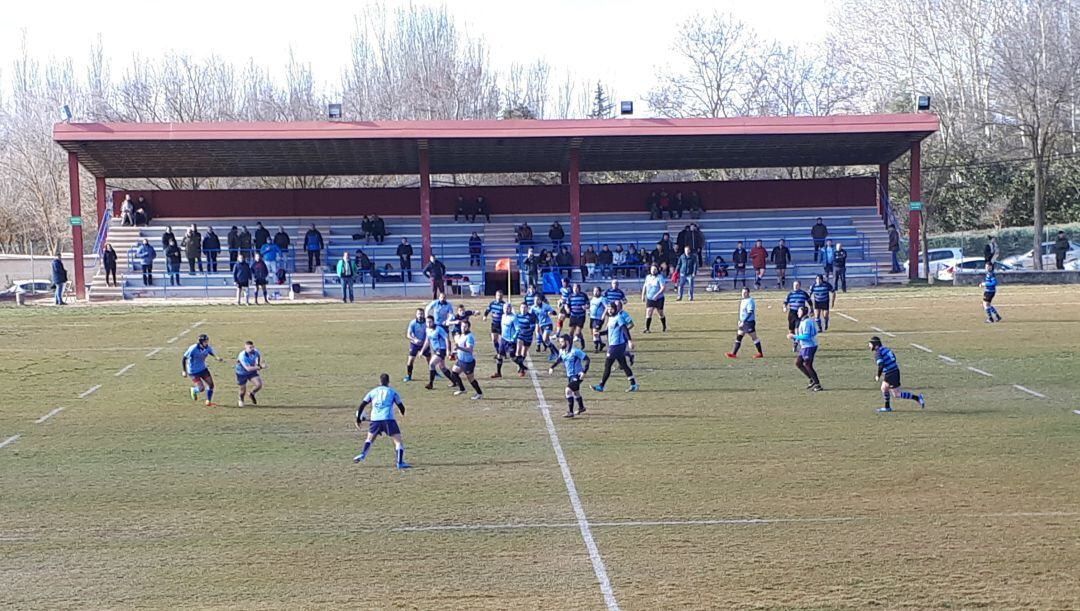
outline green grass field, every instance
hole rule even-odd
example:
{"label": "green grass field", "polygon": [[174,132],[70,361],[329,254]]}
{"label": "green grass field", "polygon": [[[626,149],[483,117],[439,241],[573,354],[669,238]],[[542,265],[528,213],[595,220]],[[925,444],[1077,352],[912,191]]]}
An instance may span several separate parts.
{"label": "green grass field", "polygon": [[[0,606],[21,609],[96,608],[378,608],[605,609],[708,608],[1080,608],[1080,452],[1080,381],[1080,293],[1074,287],[1004,287],[998,299],[1003,324],[983,324],[978,289],[896,289],[842,294],[833,326],[823,337],[817,365],[827,392],[811,394],[793,365],[778,293],[757,294],[767,359],[727,361],[738,307],[735,294],[703,295],[694,303],[669,302],[670,333],[637,336],[638,394],[627,394],[617,373],[604,394],[585,391],[588,414],[571,422],[558,417],[565,408],[561,375],[538,377],[584,513],[578,520],[531,379],[486,380],[493,369],[485,325],[477,325],[484,402],[477,402],[417,383],[403,384],[405,326],[416,303],[277,305],[266,307],[200,306],[0,309],[0,444],[0,525]],[[221,408],[192,403],[179,373],[180,354],[200,331],[229,359],[253,338],[269,363],[259,407],[237,409],[230,365],[213,364]],[[352,424],[356,402],[388,370],[410,409],[401,421],[412,471],[394,470],[392,443],[380,438],[364,465],[350,462],[362,440]],[[880,415],[874,364],[865,344],[878,326],[899,356],[906,386],[927,393],[928,408],[897,400],[897,413]],[[591,561],[581,524],[587,523],[599,554]],[[601,566],[611,581],[607,603],[596,574]],[[643,329],[643,307],[635,302],[629,310]],[[598,357],[588,380],[595,383],[603,364]]]}

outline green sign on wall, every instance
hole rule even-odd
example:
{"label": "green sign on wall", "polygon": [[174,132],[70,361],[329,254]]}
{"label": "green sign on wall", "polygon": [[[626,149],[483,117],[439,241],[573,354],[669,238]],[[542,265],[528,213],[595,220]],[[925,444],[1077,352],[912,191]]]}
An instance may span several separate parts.
{"label": "green sign on wall", "polygon": [[83,220],[81,216],[71,216],[70,219],[70,226],[83,226]]}

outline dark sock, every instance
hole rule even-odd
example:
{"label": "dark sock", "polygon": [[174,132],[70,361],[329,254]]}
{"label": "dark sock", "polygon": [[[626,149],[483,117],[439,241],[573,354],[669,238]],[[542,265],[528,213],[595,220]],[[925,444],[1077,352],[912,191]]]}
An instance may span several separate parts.
{"label": "dark sock", "polygon": [[444,377],[452,382],[454,381],[455,375],[448,369],[444,365],[440,371]]}
{"label": "dark sock", "polygon": [[662,329],[666,331],[667,329],[666,317],[661,315],[660,319],[662,324]]}
{"label": "dark sock", "polygon": [[429,385],[434,385],[436,374],[435,370],[432,368],[433,369],[429,369]]}
{"label": "dark sock", "polygon": [[504,359],[501,356],[497,358],[496,363],[496,373],[501,376],[501,370],[503,366]]}
{"label": "dark sock", "polygon": [[568,397],[567,400],[568,406],[568,410],[569,412],[573,412],[574,404],[574,398],[572,397]]}
{"label": "dark sock", "polygon": [[400,464],[404,462],[403,457],[404,459],[404,446],[399,446],[396,451],[396,455],[397,463]]}
{"label": "dark sock", "polygon": [[756,349],[758,353],[758,354],[763,355],[763,351],[761,341],[757,339],[754,343]]}
{"label": "dark sock", "polygon": [[636,380],[635,376],[631,375],[629,377],[628,375],[628,380],[631,385],[636,385]]}
{"label": "dark sock", "polygon": [[414,367],[411,363],[410,365],[407,365],[407,377],[411,377],[413,373]]}
{"label": "dark sock", "polygon": [[584,407],[583,398],[579,396],[576,399],[579,409],[584,409]]}
{"label": "dark sock", "polygon": [[212,401],[214,390],[213,388],[209,388],[207,389],[206,400],[208,401]]}
{"label": "dark sock", "polygon": [[452,373],[453,378],[452,381],[458,386],[459,390],[464,391],[465,389],[461,375],[456,373]]}
{"label": "dark sock", "polygon": [[741,338],[738,338],[734,343],[732,354],[738,355],[737,354],[741,347]]}
{"label": "dark sock", "polygon": [[891,393],[887,391],[883,392],[884,404],[885,407],[888,408],[890,407],[891,399]]}
{"label": "dark sock", "polygon": [[499,342],[495,340],[492,341],[493,348],[496,353],[498,353],[499,349]]}
{"label": "dark sock", "polygon": [[365,441],[361,454],[366,455],[371,447],[372,443],[371,441]]}
{"label": "dark sock", "polygon": [[652,316],[648,316],[647,318],[646,316],[646,329],[647,331],[651,329],[652,320]]}
{"label": "dark sock", "polygon": [[478,394],[482,394],[482,391],[480,386],[478,382],[474,379],[470,383],[473,388],[476,392]]}
{"label": "dark sock", "polygon": [[900,398],[902,399],[917,400],[917,398],[913,393],[906,391],[902,391],[900,394]]}

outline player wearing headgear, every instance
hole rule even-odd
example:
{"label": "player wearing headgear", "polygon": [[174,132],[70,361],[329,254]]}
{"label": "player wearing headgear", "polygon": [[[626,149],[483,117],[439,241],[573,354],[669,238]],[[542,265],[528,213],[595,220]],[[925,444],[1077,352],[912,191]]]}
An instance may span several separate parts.
{"label": "player wearing headgear", "polygon": [[[789,338],[795,332],[800,320],[798,313],[799,308],[804,307],[810,312],[810,295],[805,291],[801,289],[801,282],[797,280],[793,284],[793,289],[785,298],[783,303],[787,312],[788,320]],[[793,352],[798,352],[798,343],[793,341]]]}
{"label": "player wearing headgear", "polygon": [[630,333],[634,323],[630,316],[622,308],[620,301],[613,301],[607,306],[606,325],[606,332],[608,336],[607,356],[605,360],[604,372],[600,383],[592,387],[596,392],[603,392],[606,384],[611,374],[612,365],[617,362],[626,375],[630,385],[627,391],[633,392],[639,389],[636,379],[627,361],[629,352],[632,348],[632,339]]}
{"label": "player wearing headgear", "polygon": [[876,410],[883,413],[892,411],[890,397],[913,400],[919,403],[921,409],[925,407],[924,395],[901,390],[901,377],[898,363],[895,355],[892,350],[884,346],[881,339],[877,335],[870,338],[868,346],[874,353],[877,369],[875,381],[881,381],[881,390],[884,400],[884,406]]}
{"label": "player wearing headgear", "polygon": [[452,380],[451,374],[444,363],[449,347],[449,339],[446,329],[437,325],[434,316],[428,315],[426,319],[425,339],[420,351],[430,350],[429,369],[429,382],[424,388],[433,391],[437,368],[448,380]]}
{"label": "player wearing headgear", "polygon": [[405,413],[405,407],[399,394],[389,386],[389,376],[386,372],[380,375],[380,385],[367,393],[363,399],[356,413],[356,428],[361,429],[362,422],[366,419],[365,410],[367,406],[371,404],[371,415],[369,428],[362,452],[353,459],[355,463],[365,460],[374,439],[381,434],[386,434],[394,441],[396,453],[396,468],[401,469],[407,469],[412,466],[404,462],[404,446],[400,430],[393,412],[396,405],[403,417]]}
{"label": "player wearing headgear", "polygon": [[[239,393],[238,407],[244,407],[245,395],[249,396],[252,405],[257,405],[256,393],[263,389],[263,384],[260,372],[267,367],[261,356],[261,352],[255,348],[254,343],[250,340],[245,342],[245,348],[237,357],[235,370]],[[248,382],[254,386],[248,393],[247,388]]]}
{"label": "player wearing headgear", "polygon": [[750,289],[744,286],[742,290],[742,297],[739,310],[739,322],[737,332],[737,336],[732,351],[725,354],[729,358],[736,358],[741,346],[743,337],[749,333],[757,351],[753,358],[763,358],[763,351],[761,342],[756,333],[756,301],[750,295]]}
{"label": "player wearing headgear", "polygon": [[986,323],[1000,322],[1002,318],[992,303],[996,293],[998,282],[994,268],[993,262],[986,264],[986,272],[984,280],[980,285],[983,290],[983,306],[987,316]]}
{"label": "player wearing headgear", "polygon": [[563,335],[559,337],[560,349],[557,362],[548,369],[549,376],[559,364],[563,364],[567,378],[567,384],[565,394],[568,406],[568,412],[563,416],[572,419],[575,415],[574,406],[575,400],[578,406],[577,414],[581,414],[586,411],[580,391],[580,386],[590,366],[590,359],[584,351],[575,347],[571,336]]}
{"label": "player wearing headgear", "polygon": [[823,390],[817,373],[814,367],[813,363],[818,346],[817,338],[818,330],[816,323],[809,315],[809,308],[806,304],[796,310],[798,322],[796,331],[788,334],[788,338],[798,343],[799,351],[794,364],[811,382],[806,388],[816,392]]}
{"label": "player wearing headgear", "polygon": [[817,323],[821,331],[828,330],[829,326],[830,294],[835,298],[835,288],[825,279],[824,275],[817,275],[814,283],[811,287],[810,292]]}
{"label": "player wearing headgear", "polygon": [[583,335],[583,329],[585,328],[589,305],[589,296],[583,292],[580,284],[574,283],[573,290],[567,299],[567,306],[571,340],[575,337],[579,339],[582,350],[585,350],[585,341]]}
{"label": "player wearing headgear", "polygon": [[641,294],[641,299],[646,305],[646,324],[645,333],[650,333],[653,313],[658,311],[662,325],[662,331],[667,332],[667,325],[664,310],[664,293],[666,280],[659,270],[658,266],[652,265],[643,283]]}
{"label": "player wearing headgear", "polygon": [[430,349],[425,347],[424,342],[426,338],[426,326],[424,310],[418,307],[415,312],[415,318],[407,325],[406,338],[408,341],[408,354],[406,366],[407,373],[402,382],[408,382],[412,381],[412,377],[415,359],[418,354],[422,354],[427,361],[430,356]]}
{"label": "player wearing headgear", "polygon": [[474,376],[476,363],[475,352],[476,343],[475,338],[471,332],[471,323],[468,319],[461,323],[460,333],[454,338],[457,355],[456,362],[451,372],[453,376],[451,380],[459,388],[454,392],[454,396],[466,393],[462,378],[463,373],[476,393],[471,399],[476,400],[483,399],[483,392]]}
{"label": "player wearing headgear", "polygon": [[205,334],[199,334],[196,343],[191,345],[183,354],[181,363],[182,371],[182,377],[190,378],[194,385],[190,389],[190,396],[193,401],[197,401],[202,390],[206,390],[205,406],[210,407],[216,407],[212,400],[214,391],[214,380],[206,364],[206,358],[211,355],[219,362],[225,361],[217,355],[209,344],[209,337]]}

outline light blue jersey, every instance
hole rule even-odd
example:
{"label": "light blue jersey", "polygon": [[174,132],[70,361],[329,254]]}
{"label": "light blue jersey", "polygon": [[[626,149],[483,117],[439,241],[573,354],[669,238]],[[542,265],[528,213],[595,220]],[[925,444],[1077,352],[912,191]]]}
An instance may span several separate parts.
{"label": "light blue jersey", "polygon": [[739,312],[739,323],[754,322],[756,318],[756,303],[753,297],[748,297],[741,300]]}
{"label": "light blue jersey", "polygon": [[800,348],[808,348],[817,347],[818,343],[816,339],[818,332],[818,328],[816,322],[812,319],[807,317],[800,322],[795,335],[795,339],[799,342]]}
{"label": "light blue jersey", "polygon": [[457,360],[461,363],[471,363],[475,361],[475,356],[474,352],[476,343],[475,338],[471,332],[469,333],[460,335],[456,338],[457,356]]}
{"label": "light blue jersey", "polygon": [[446,326],[449,320],[454,314],[454,306],[448,301],[444,301],[434,300],[425,308],[425,316],[433,316],[436,324],[440,326]]}
{"label": "light blue jersey", "polygon": [[645,279],[643,287],[645,294],[647,300],[655,300],[663,295],[666,280],[663,275],[658,274],[654,275],[650,274]]}
{"label": "light blue jersey", "polygon": [[198,343],[190,346],[183,355],[187,360],[188,375],[194,375],[207,370],[206,359],[209,356],[216,356],[212,347],[208,345],[206,348],[201,348]]}
{"label": "light blue jersey", "polygon": [[442,350],[443,351],[447,350],[449,341],[448,334],[444,328],[438,326],[426,329],[426,338],[429,344],[430,348],[434,351]]}
{"label": "light blue jersey", "polygon": [[594,297],[590,299],[589,306],[589,314],[591,318],[598,320],[603,318],[606,307],[606,303],[602,297]]}
{"label": "light blue jersey", "polygon": [[615,346],[625,344],[629,341],[629,325],[632,324],[632,318],[624,311],[619,311],[616,315],[609,317],[607,324],[609,346]]}
{"label": "light blue jersey", "polygon": [[371,416],[371,421],[378,421],[395,420],[393,408],[397,404],[401,404],[402,401],[396,390],[388,386],[378,386],[367,393],[362,401],[372,405]]}
{"label": "light blue jersey", "polygon": [[501,338],[508,342],[515,342],[517,339],[517,328],[515,323],[516,318],[513,313],[504,313],[501,323]]}
{"label": "light blue jersey", "polygon": [[414,320],[410,322],[407,328],[407,335],[416,340],[410,339],[410,343],[416,345],[421,345],[426,337],[426,323],[423,321],[418,321],[414,319]]}
{"label": "light blue jersey", "polygon": [[261,354],[256,348],[252,353],[248,353],[246,350],[241,352],[237,357],[237,363],[235,368],[236,374],[242,374],[257,373],[257,370],[253,371],[246,370],[244,366],[255,367],[259,364],[261,358]]}
{"label": "light blue jersey", "polygon": [[537,323],[541,330],[549,330],[553,328],[553,323],[551,319],[551,315],[555,314],[556,310],[549,304],[543,301],[539,306],[534,306],[530,309],[530,313],[537,319]]}
{"label": "light blue jersey", "polygon": [[587,355],[580,349],[576,347],[572,347],[568,350],[560,350],[558,355],[559,361],[563,363],[566,371],[566,375],[568,379],[574,378],[584,373],[584,365]]}

